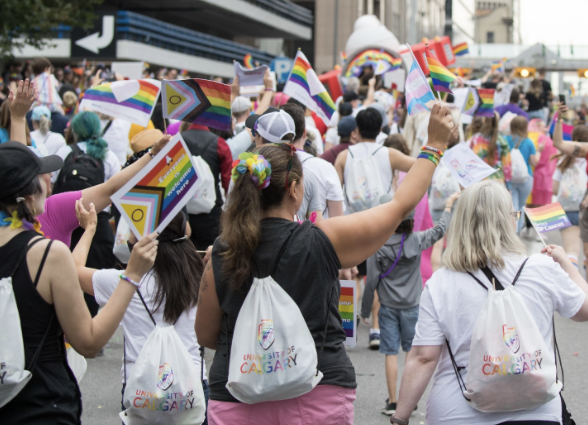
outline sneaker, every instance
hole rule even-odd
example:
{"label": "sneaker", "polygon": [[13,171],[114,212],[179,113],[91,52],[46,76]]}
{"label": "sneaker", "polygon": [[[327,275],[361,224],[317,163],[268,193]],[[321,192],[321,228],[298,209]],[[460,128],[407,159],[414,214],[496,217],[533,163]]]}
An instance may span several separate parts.
{"label": "sneaker", "polygon": [[369,342],[368,347],[373,350],[375,350],[379,349],[380,343],[380,337],[379,333],[371,333],[369,336]]}
{"label": "sneaker", "polygon": [[386,399],[386,403],[385,407],[381,410],[381,413],[388,416],[392,416],[395,412],[396,411],[397,403],[389,403],[389,399]]}

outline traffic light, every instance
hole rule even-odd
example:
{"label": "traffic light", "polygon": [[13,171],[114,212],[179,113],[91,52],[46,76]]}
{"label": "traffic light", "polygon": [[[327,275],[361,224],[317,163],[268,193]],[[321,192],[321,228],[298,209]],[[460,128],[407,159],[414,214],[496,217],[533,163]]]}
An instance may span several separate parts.
{"label": "traffic light", "polygon": [[578,69],[578,76],[581,78],[588,78],[588,69]]}
{"label": "traffic light", "polygon": [[516,68],[515,71],[515,77],[520,78],[535,78],[536,70],[536,68],[528,67],[522,67],[520,68]]}

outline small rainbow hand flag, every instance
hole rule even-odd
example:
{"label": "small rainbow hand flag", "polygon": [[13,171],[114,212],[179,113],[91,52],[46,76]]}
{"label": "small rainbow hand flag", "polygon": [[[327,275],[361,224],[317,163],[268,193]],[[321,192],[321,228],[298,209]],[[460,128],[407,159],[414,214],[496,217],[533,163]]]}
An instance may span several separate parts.
{"label": "small rainbow hand flag", "polygon": [[495,61],[491,66],[491,71],[494,72],[505,72],[504,63],[501,61]]}
{"label": "small rainbow hand flag", "polygon": [[450,71],[436,58],[435,58],[427,48],[425,51],[426,57],[431,78],[433,83],[433,87],[435,91],[442,92],[452,93],[449,87],[451,82],[458,78],[457,76]]}
{"label": "small rainbow hand flag", "polygon": [[480,104],[475,114],[477,116],[490,117],[494,117],[494,97],[495,89],[476,89],[480,99]]}
{"label": "small rainbow hand flag", "polygon": [[463,42],[465,43],[461,43],[453,47],[453,52],[455,56],[462,56],[469,53],[468,46],[467,42]]}
{"label": "small rainbow hand flag", "polygon": [[554,230],[559,230],[571,226],[571,224],[565,212],[559,202],[536,208],[525,208],[525,211],[529,219],[538,233],[545,233]]}
{"label": "small rainbow hand flag", "polygon": [[253,69],[254,68],[253,59],[251,54],[246,54],[244,57],[244,64],[245,68],[249,69]]}

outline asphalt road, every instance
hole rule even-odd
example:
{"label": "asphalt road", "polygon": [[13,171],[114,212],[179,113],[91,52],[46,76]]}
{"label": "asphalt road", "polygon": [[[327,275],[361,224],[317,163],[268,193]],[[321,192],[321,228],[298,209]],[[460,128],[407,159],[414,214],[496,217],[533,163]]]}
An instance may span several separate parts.
{"label": "asphalt road", "polygon": [[[88,369],[81,383],[84,410],[83,417],[83,425],[121,425],[118,415],[120,411],[121,389],[120,371],[122,355],[122,333],[120,328],[104,350],[105,356],[88,360]],[[556,315],[557,337],[565,370],[565,390],[563,394],[569,409],[578,425],[588,425],[588,404],[585,399],[588,389],[588,340],[585,335],[588,331],[588,324],[578,323],[563,319]],[[358,333],[358,347],[348,348],[349,355],[356,369],[358,386],[355,407],[355,423],[362,425],[388,425],[388,417],[380,413],[387,395],[384,367],[384,356],[367,348],[368,336],[368,326],[361,322]],[[424,416],[427,393],[426,392],[411,418],[411,424],[425,424]],[[535,240],[531,241],[525,240],[530,254],[539,252],[542,244]],[[550,243],[559,243],[559,233],[548,234]],[[213,353],[208,349],[206,355],[207,364],[211,363]],[[404,356],[401,352],[398,362],[401,374]]]}

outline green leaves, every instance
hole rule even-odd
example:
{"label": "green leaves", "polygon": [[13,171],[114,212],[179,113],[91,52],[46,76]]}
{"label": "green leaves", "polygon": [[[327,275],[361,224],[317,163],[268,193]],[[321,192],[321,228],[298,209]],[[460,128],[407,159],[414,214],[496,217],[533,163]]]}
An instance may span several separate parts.
{"label": "green leaves", "polygon": [[94,15],[93,11],[97,5],[101,4],[103,0],[2,0],[0,4],[0,58],[11,57],[15,50],[21,49],[26,45],[41,48],[51,46],[49,39],[55,37],[55,29],[61,24],[69,26],[86,28],[92,26]]}

